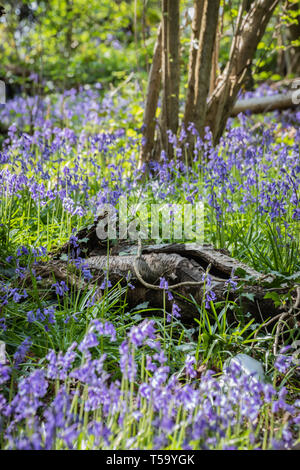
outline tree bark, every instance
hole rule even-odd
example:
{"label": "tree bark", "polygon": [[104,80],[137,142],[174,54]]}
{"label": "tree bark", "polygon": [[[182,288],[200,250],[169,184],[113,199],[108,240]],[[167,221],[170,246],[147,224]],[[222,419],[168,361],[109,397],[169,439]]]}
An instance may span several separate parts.
{"label": "tree bark", "polygon": [[163,89],[162,106],[162,112],[161,125],[163,146],[166,151],[170,150],[167,138],[167,131],[171,130],[173,134],[176,134],[178,129],[179,101],[180,69],[179,51],[180,41],[180,0],[162,0],[162,11],[163,15],[162,26],[162,85]]}
{"label": "tree bark", "polygon": [[[290,60],[287,69],[287,74],[293,74],[300,75],[300,45],[293,45],[288,51],[289,56]],[[297,16],[291,24],[287,27],[287,31],[286,35],[287,35],[288,44],[292,44],[293,41],[300,41],[300,16]],[[295,12],[300,10],[300,5],[289,1],[287,3],[287,10],[290,10],[291,12]]]}
{"label": "tree bark", "polygon": [[161,84],[161,72],[162,50],[162,25],[160,25],[154,51],[153,59],[149,75],[144,115],[143,126],[143,136],[142,147],[140,155],[140,167],[142,163],[148,164],[151,159],[155,157],[153,153],[155,133],[156,121],[155,117],[157,108]]}
{"label": "tree bark", "polygon": [[[209,126],[213,134],[214,143],[217,143],[225,128],[227,120],[234,113],[233,109],[239,91],[253,60],[258,45],[261,40],[270,19],[280,0],[242,0],[236,24],[236,30],[232,43],[228,62],[223,72],[218,78],[217,84],[208,100],[210,80],[212,73],[212,59],[218,25],[218,16],[220,4],[220,0],[194,0],[194,9],[193,27],[189,63],[189,71],[186,103],[183,122],[186,129],[190,122],[194,123],[199,134],[203,138],[205,126]],[[143,146],[140,156],[140,163],[148,162],[152,159],[159,158],[161,149],[167,151],[169,158],[172,158],[172,147],[168,141],[168,129],[176,136],[178,128],[180,72],[179,53],[179,26],[180,0],[162,0],[162,16],[161,47],[158,39],[152,70],[149,78],[148,91],[144,120],[145,125]],[[163,94],[161,116],[159,123],[160,138],[154,142],[155,126],[155,114],[159,93],[159,85],[160,79],[159,69],[160,53],[162,62],[161,77]],[[190,135],[185,143],[192,143]],[[193,47],[198,40],[198,48]],[[217,59],[217,50],[214,58]]]}
{"label": "tree bark", "polygon": [[258,0],[244,17],[241,16],[241,26],[238,25],[236,33],[234,38],[229,60],[220,78],[219,83],[214,92],[209,99],[205,125],[209,126],[212,132],[215,144],[219,140],[225,128],[227,120],[231,113],[239,91],[243,82],[248,67],[249,67],[254,56],[258,45],[264,33],[268,23],[275,9],[280,0]]}
{"label": "tree bark", "polygon": [[293,99],[293,92],[283,94],[278,94],[274,95],[255,98],[246,99],[237,101],[231,113],[232,117],[236,116],[240,113],[244,113],[248,111],[251,113],[256,114],[268,112],[276,110],[283,110],[293,108],[295,108],[300,105]]}
{"label": "tree bark", "polygon": [[194,109],[194,117],[193,121],[197,130],[202,137],[204,133],[205,118],[206,116],[207,101],[212,65],[212,59],[218,23],[218,19],[220,0],[205,0],[202,23],[200,31],[199,49],[197,53],[196,68],[195,90]]}
{"label": "tree bark", "polygon": [[185,107],[184,118],[184,125],[186,129],[191,121],[193,123],[194,104],[195,94],[195,82],[196,68],[197,52],[199,48],[199,42],[200,34],[201,22],[203,15],[204,4],[204,0],[194,0],[194,15],[192,25],[192,30],[190,50],[189,56],[188,77],[188,81],[186,101]]}
{"label": "tree bark", "polygon": [[[169,244],[144,246],[142,254],[138,258],[136,245],[123,245],[115,246],[109,257],[109,264],[107,257],[107,247],[94,245],[94,256],[88,255],[83,262],[90,268],[94,276],[92,280],[85,281],[72,270],[67,262],[60,260],[51,260],[47,263],[39,263],[35,268],[36,274],[41,276],[41,283],[53,285],[53,276],[58,280],[63,280],[79,290],[83,290],[92,285],[100,285],[107,276],[113,285],[127,286],[126,280],[130,273],[130,283],[136,288],[128,289],[126,299],[129,307],[133,308],[140,303],[147,301],[151,307],[160,309],[163,313],[164,293],[159,287],[160,277],[164,277],[167,281],[176,303],[181,308],[181,317],[184,322],[189,322],[199,315],[197,308],[193,302],[192,296],[198,305],[203,305],[208,291],[212,290],[216,296],[215,302],[223,302],[227,299],[228,282],[234,270],[236,276],[240,279],[241,287],[235,291],[231,290],[228,299],[237,303],[244,313],[251,312],[257,320],[266,319],[278,313],[278,310],[270,299],[263,299],[268,291],[268,287],[273,280],[272,275],[266,276],[229,256],[225,250],[216,250],[210,245],[190,244]],[[202,282],[209,265],[210,284]],[[172,312],[172,301],[166,296],[166,305],[167,311]],[[234,319],[233,314],[228,309],[228,321]],[[287,292],[290,288],[282,288],[282,292]],[[135,266],[136,261],[139,275],[137,275]],[[172,285],[181,283],[172,290]],[[29,277],[26,282],[31,282]]]}
{"label": "tree bark", "polygon": [[217,29],[212,59],[212,66],[210,78],[209,95],[211,95],[215,89],[217,77],[219,69],[218,64],[220,48],[220,36],[219,25],[217,25]]}

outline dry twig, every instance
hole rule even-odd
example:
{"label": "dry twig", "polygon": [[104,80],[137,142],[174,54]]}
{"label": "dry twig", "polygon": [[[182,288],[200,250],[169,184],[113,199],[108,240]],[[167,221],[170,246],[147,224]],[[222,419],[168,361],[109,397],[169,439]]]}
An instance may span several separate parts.
{"label": "dry twig", "polygon": [[274,355],[277,355],[278,344],[279,342],[279,338],[282,328],[282,324],[285,319],[286,318],[291,316],[295,318],[298,314],[297,313],[293,314],[293,312],[297,310],[300,304],[300,286],[298,286],[296,291],[297,293],[296,300],[295,302],[287,312],[283,312],[280,316],[277,324],[274,343],[273,347],[273,351]]}
{"label": "dry twig", "polygon": [[[139,271],[138,265],[138,261],[141,257],[142,251],[142,244],[140,238],[138,241],[138,249],[137,254],[134,260],[133,264],[136,276],[140,283],[146,287],[147,288],[155,290],[161,290],[161,287],[147,282],[143,279]],[[191,282],[188,281],[179,283],[169,286],[169,289],[172,290],[180,287],[187,286],[203,286],[204,282],[203,280],[196,282],[191,281]],[[211,267],[211,263],[206,270],[206,275],[207,275]]]}

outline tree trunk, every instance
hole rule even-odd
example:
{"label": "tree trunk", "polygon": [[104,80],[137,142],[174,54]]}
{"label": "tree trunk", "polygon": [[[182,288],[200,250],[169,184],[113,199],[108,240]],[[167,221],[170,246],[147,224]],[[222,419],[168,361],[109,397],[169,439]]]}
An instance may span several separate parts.
{"label": "tree trunk", "polygon": [[180,68],[179,50],[180,44],[180,0],[162,0],[162,11],[163,15],[162,26],[162,85],[163,89],[162,106],[162,116],[161,121],[162,141],[164,150],[169,151],[170,149],[167,138],[167,131],[170,130],[176,135],[178,128],[179,102]]}
{"label": "tree trunk", "polygon": [[195,92],[193,122],[200,135],[203,137],[207,102],[212,65],[212,59],[217,29],[220,0],[205,0],[202,23],[200,30],[199,48],[198,49],[196,63]]}
{"label": "tree trunk", "polygon": [[210,78],[209,95],[211,95],[215,89],[217,77],[219,72],[219,62],[218,64],[219,59],[220,45],[220,40],[221,34],[219,29],[219,25],[217,25],[217,29],[215,42],[213,52],[212,62],[212,66]]}
{"label": "tree trunk", "polygon": [[[291,74],[300,75],[300,45],[294,45],[288,50],[289,58],[289,63],[287,69],[287,75]],[[293,21],[288,27],[286,32],[287,40],[288,45],[291,45],[293,41],[300,41],[300,16],[297,16]],[[299,12],[300,8],[299,2],[295,3],[288,1],[287,4],[287,9],[293,12]]]}
{"label": "tree trunk", "polygon": [[204,4],[204,0],[194,0],[194,15],[192,25],[192,30],[190,50],[189,58],[188,75],[188,82],[187,93],[184,116],[184,124],[186,129],[191,121],[193,123],[194,104],[195,94],[195,83],[196,67],[197,53],[199,46],[200,30],[201,26],[201,22],[203,15]]}
{"label": "tree trunk", "polygon": [[[254,79],[252,73],[252,61],[251,61],[248,66],[245,74],[244,85],[244,89],[247,91],[253,91],[254,89]],[[245,8],[246,12],[249,12],[252,5],[255,0],[246,0]]]}
{"label": "tree trunk", "polygon": [[160,25],[158,32],[158,36],[156,41],[152,64],[149,75],[147,92],[143,124],[143,136],[142,147],[140,155],[140,167],[142,163],[148,164],[150,160],[154,158],[153,149],[155,135],[156,119],[155,119],[159,96],[161,83],[161,72],[162,50],[162,25]]}
{"label": "tree trunk", "polygon": [[261,40],[270,19],[280,0],[259,0],[253,4],[249,12],[242,18],[240,28],[239,24],[234,38],[229,60],[220,78],[219,83],[214,92],[209,99],[205,125],[209,126],[213,134],[214,142],[217,143],[221,136],[225,128],[227,120],[231,113],[239,91],[240,91],[246,72],[252,61],[258,45]]}
{"label": "tree trunk", "polygon": [[[220,0],[195,0],[192,36],[189,63],[187,95],[183,122],[186,129],[190,122],[194,123],[199,134],[203,137],[205,126],[210,127],[214,138],[214,143],[217,143],[225,128],[227,120],[232,114],[236,99],[247,73],[250,69],[258,45],[261,40],[270,19],[280,0],[242,0],[236,24],[236,29],[232,43],[228,62],[222,74],[218,76],[217,84],[208,100],[210,80],[212,75],[212,59],[218,25]],[[179,52],[179,36],[180,0],[162,0],[162,13],[161,44],[160,48],[160,32],[155,51],[151,73],[149,79],[148,90],[144,120],[145,127],[143,145],[140,157],[140,163],[147,163],[152,159],[159,158],[161,149],[165,150],[171,159],[173,146],[168,143],[168,130],[176,135],[178,130],[179,100],[180,71]],[[154,142],[155,126],[155,113],[159,94],[160,72],[159,63],[161,58],[162,63],[161,78],[163,91],[161,117],[159,123],[160,139]],[[186,142],[192,143],[192,138],[189,134]],[[218,54],[216,47],[215,62]],[[190,157],[192,145],[190,145]],[[194,46],[198,43],[198,48]]]}

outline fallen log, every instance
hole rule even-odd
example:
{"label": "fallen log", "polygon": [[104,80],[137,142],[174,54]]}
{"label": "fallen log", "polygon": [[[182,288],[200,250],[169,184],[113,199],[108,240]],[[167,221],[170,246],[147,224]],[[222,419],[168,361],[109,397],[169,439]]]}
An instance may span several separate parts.
{"label": "fallen log", "polygon": [[249,112],[253,114],[265,113],[277,110],[283,110],[292,108],[296,108],[299,104],[299,100],[294,99],[296,93],[296,89],[292,92],[288,92],[284,94],[279,94],[267,96],[238,100],[235,105],[231,114],[231,117],[234,117],[241,113]]}
{"label": "fallen log", "polygon": [[[249,312],[260,322],[268,319],[280,312],[271,299],[264,298],[273,280],[272,275],[264,275],[233,258],[224,250],[218,250],[209,245],[198,245],[193,243],[181,244],[143,245],[141,254],[137,245],[126,242],[114,245],[108,258],[105,243],[98,241],[93,251],[91,241],[86,238],[87,249],[84,264],[92,271],[93,279],[89,281],[83,281],[82,277],[75,273],[71,263],[62,259],[53,259],[36,267],[36,272],[44,281],[47,277],[53,284],[53,276],[58,280],[64,280],[78,289],[82,289],[89,285],[97,285],[99,298],[103,293],[100,286],[107,277],[113,285],[127,286],[128,278],[135,289],[128,289],[127,296],[128,308],[132,308],[143,302],[148,302],[149,306],[163,311],[164,302],[169,313],[171,313],[174,300],[179,307],[182,321],[190,323],[195,317],[199,317],[199,306],[204,305],[210,292],[214,293],[216,303],[220,302],[219,309],[223,308],[226,299],[236,304],[235,308],[226,312],[229,321],[236,320],[239,314],[243,316]],[[169,297],[159,285],[162,277],[167,281],[173,299]],[[228,282],[234,272],[239,284],[237,289],[231,289]],[[277,289],[277,293],[287,293],[291,287],[285,286],[281,289]],[[60,252],[60,256],[71,250],[67,243]],[[93,239],[93,226],[86,230]],[[209,270],[209,282],[207,276]]]}

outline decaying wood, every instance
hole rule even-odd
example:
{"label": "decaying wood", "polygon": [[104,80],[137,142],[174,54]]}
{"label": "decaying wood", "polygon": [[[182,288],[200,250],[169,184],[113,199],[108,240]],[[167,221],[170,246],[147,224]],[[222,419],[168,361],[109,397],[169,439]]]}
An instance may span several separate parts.
{"label": "decaying wood", "polygon": [[[175,299],[170,301],[165,295],[166,308],[171,313],[173,300],[180,307],[182,321],[189,322],[200,315],[195,304],[201,305],[205,299],[208,290],[212,290],[216,296],[216,302],[224,301],[228,294],[228,281],[234,271],[239,281],[240,285],[236,291],[231,290],[228,299],[234,301],[240,306],[243,313],[251,312],[258,321],[265,320],[279,313],[272,300],[264,298],[268,288],[268,283],[272,282],[273,278],[262,274],[233,258],[225,250],[216,250],[210,245],[200,245],[192,243],[184,244],[172,244],[150,245],[143,246],[141,255],[136,244],[126,242],[117,243],[110,248],[104,242],[90,243],[85,236],[85,241],[80,243],[87,245],[84,262],[89,268],[93,274],[93,279],[85,282],[81,276],[75,274],[74,267],[68,272],[71,262],[64,261],[65,257],[60,259],[53,259],[47,263],[42,263],[36,267],[36,273],[41,276],[43,282],[48,278],[68,281],[75,289],[82,289],[94,285],[100,286],[107,276],[113,285],[127,286],[128,278],[135,289],[128,289],[127,298],[128,308],[132,308],[143,302],[149,302],[149,306],[163,310],[164,292],[159,286],[161,276],[165,278]],[[67,243],[55,256],[59,258],[63,254],[70,253],[70,247]],[[89,235],[93,239],[96,221],[86,232],[80,231],[81,235]],[[205,279],[208,268],[211,284],[208,289]],[[228,309],[228,317],[230,321],[235,318],[233,313]],[[288,292],[289,288],[284,287],[277,292],[282,293]]]}
{"label": "decaying wood", "polygon": [[293,98],[293,92],[288,92],[285,94],[279,94],[261,97],[257,97],[248,99],[238,100],[235,105],[231,113],[231,116],[236,116],[240,113],[244,113],[248,111],[255,114],[268,112],[276,110],[283,110],[293,108],[299,106]]}

